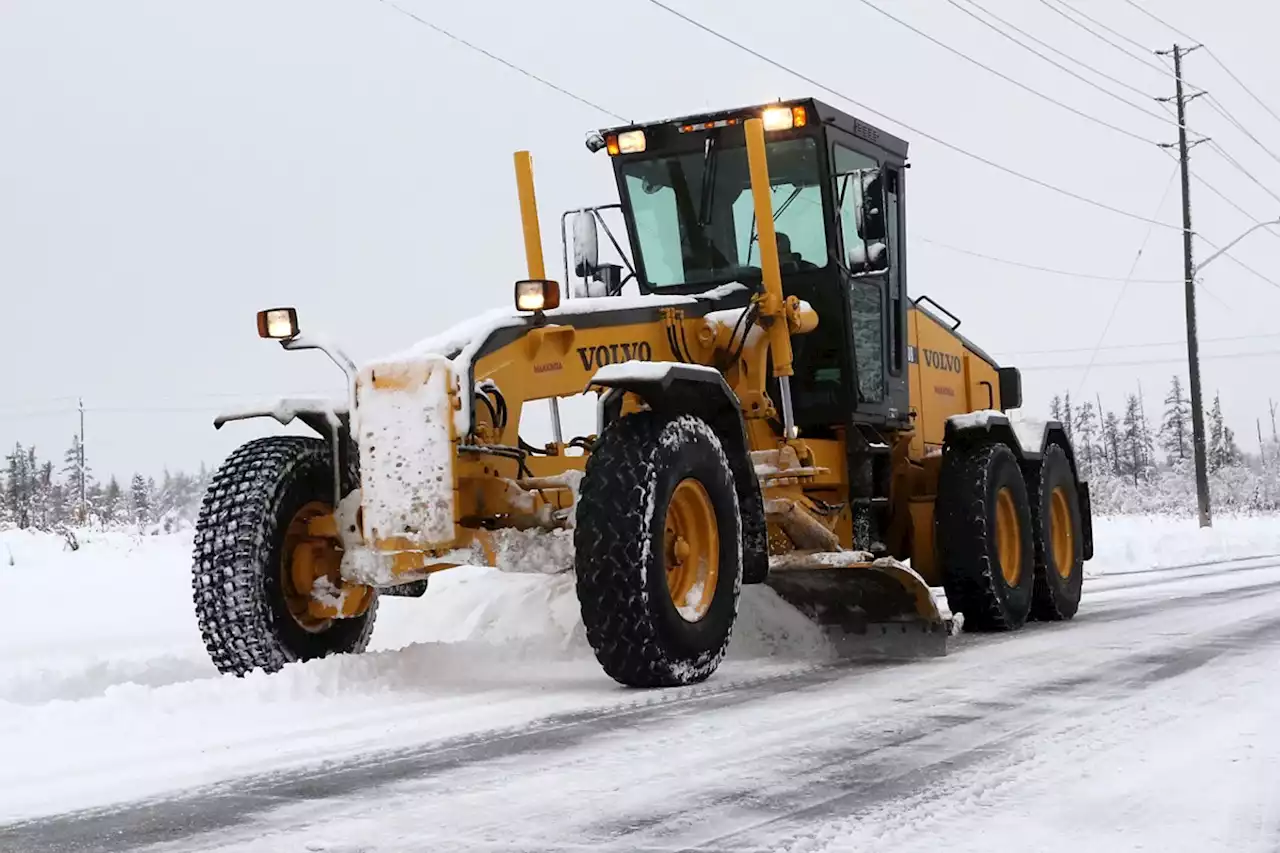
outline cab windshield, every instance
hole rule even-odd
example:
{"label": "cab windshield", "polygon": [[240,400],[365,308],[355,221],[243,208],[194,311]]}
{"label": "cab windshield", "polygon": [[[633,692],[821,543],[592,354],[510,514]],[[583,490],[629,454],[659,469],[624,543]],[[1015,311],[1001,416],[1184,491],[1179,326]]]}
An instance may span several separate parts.
{"label": "cab windshield", "polygon": [[[722,143],[716,136],[708,136],[703,148],[623,161],[620,165],[625,201],[634,216],[639,256],[647,283],[656,288],[723,283],[760,274],[756,223],[750,186],[746,148],[741,139]],[[827,266],[827,254],[817,142],[811,137],[769,142],[766,147],[781,265],[784,272]]]}

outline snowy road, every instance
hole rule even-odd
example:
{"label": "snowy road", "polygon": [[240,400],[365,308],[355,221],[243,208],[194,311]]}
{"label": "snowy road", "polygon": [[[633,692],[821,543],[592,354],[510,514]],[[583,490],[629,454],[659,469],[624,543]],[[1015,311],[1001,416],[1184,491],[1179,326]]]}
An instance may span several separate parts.
{"label": "snowy road", "polygon": [[289,768],[151,800],[41,818],[0,828],[0,851],[173,851],[591,850],[983,851],[1007,845],[1036,850],[1280,851],[1280,688],[1280,563],[1271,558],[1108,575],[1087,581],[1085,605],[1074,623],[1032,626],[1013,636],[961,636],[946,659],[882,667],[780,666],[772,672],[728,668],[698,688],[661,692],[614,691],[583,708],[437,740],[421,732],[416,745],[309,768]]}

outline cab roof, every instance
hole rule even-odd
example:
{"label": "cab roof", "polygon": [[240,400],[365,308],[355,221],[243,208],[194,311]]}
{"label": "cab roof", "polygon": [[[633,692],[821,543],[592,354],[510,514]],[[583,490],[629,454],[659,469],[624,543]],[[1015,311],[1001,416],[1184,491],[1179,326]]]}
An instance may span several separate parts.
{"label": "cab roof", "polygon": [[624,132],[629,130],[663,126],[694,124],[759,114],[765,108],[775,106],[804,106],[814,118],[810,122],[831,125],[880,147],[889,153],[905,160],[908,152],[908,142],[852,115],[815,98],[802,98],[745,106],[737,108],[629,124],[599,129],[602,136]]}

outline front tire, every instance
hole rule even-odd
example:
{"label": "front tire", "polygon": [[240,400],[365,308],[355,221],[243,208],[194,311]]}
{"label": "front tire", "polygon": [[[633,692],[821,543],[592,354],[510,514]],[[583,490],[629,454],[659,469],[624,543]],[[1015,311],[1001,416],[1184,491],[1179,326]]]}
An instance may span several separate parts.
{"label": "front tire", "polygon": [[1017,459],[1005,444],[989,443],[962,449],[949,446],[941,473],[936,509],[937,563],[943,571],[944,588],[951,611],[964,613],[964,628],[980,631],[1007,631],[1022,627],[1030,613],[1035,576],[1032,519],[1026,486]]}
{"label": "front tire", "polygon": [[[286,545],[310,515],[332,510],[333,478],[330,448],[325,441],[308,437],[276,436],[250,441],[234,452],[214,475],[197,521],[194,542],[193,593],[196,615],[208,653],[219,672],[243,675],[255,669],[275,672],[288,663],[366,649],[372,631],[377,603],[376,591],[368,590],[369,604],[359,616],[324,621],[310,620],[298,606],[298,591],[293,590]],[[347,472],[347,487],[352,486],[352,472]]]}
{"label": "front tire", "polygon": [[677,686],[703,681],[715,671],[726,652],[736,616],[742,580],[741,524],[733,475],[720,442],[707,422],[689,415],[674,416],[645,410],[621,419],[607,429],[588,461],[578,503],[574,541],[578,596],[588,640],[605,673],[624,685],[639,687]]}

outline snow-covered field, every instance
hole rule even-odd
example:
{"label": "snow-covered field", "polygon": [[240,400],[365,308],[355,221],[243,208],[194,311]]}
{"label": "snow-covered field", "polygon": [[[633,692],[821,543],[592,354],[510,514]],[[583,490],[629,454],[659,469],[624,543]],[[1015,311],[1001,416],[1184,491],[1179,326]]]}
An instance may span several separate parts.
{"label": "snow-covered field", "polygon": [[[370,653],[295,665],[273,676],[219,677],[207,659],[191,612],[188,534],[141,538],[120,534],[87,535],[74,553],[53,536],[8,530],[0,534],[0,598],[6,606],[0,625],[0,824],[153,797],[265,771],[282,772],[477,734],[487,741],[515,737],[555,715],[632,714],[752,691],[792,677],[824,681],[825,645],[810,624],[765,588],[747,587],[729,659],[710,683],[677,691],[637,692],[618,687],[600,672],[582,636],[571,577],[461,569],[439,575],[422,599],[383,598]],[[1188,519],[1096,519],[1097,556],[1090,564],[1079,627],[1095,613],[1102,658],[1125,647],[1126,634],[1108,621],[1108,607],[1147,600],[1139,573],[1155,570],[1171,603],[1204,594],[1207,607],[1227,607],[1219,592],[1240,592],[1243,610],[1226,622],[1240,624],[1276,609],[1249,591],[1252,577],[1280,579],[1265,557],[1280,554],[1280,519],[1220,518],[1205,532]],[[1258,755],[1239,744],[1239,726],[1261,737],[1269,727],[1249,700],[1261,694],[1245,673],[1214,686],[1215,690],[1238,689],[1241,702],[1225,735],[1197,705],[1197,697],[1170,695],[1174,708],[1140,707],[1130,725],[1172,713],[1185,700],[1189,716],[1171,723],[1181,740],[1118,747],[1115,760],[1160,767],[1168,747],[1231,757],[1248,777],[1236,783],[1242,792],[1279,777],[1256,766]],[[921,665],[906,677],[900,667],[866,674],[867,696],[846,691],[827,701],[850,706],[883,702],[874,684],[919,680],[909,691],[922,708],[903,706],[904,719],[952,700],[974,701],[974,696],[928,686],[988,658],[1032,653],[1038,634],[960,639],[958,654]],[[906,819],[887,814],[878,835],[867,836],[863,825],[836,821],[795,849],[897,849]],[[743,710],[723,712],[726,725],[787,727],[788,715],[807,719],[802,691],[781,696],[758,718],[742,718]],[[1098,809],[1125,810],[1106,798],[1106,778],[1089,785]],[[1026,838],[1025,814],[1002,814],[1002,825]],[[1230,580],[1196,566],[1236,559]],[[1026,785],[1051,787],[1052,772],[1030,773]],[[913,813],[931,819],[930,802],[912,802]],[[1158,608],[1141,614],[1159,634]],[[963,807],[981,813],[982,801],[965,800]],[[1274,736],[1265,755],[1280,761]],[[1133,849],[1082,843],[1081,849]],[[934,850],[943,830],[930,830]],[[1002,776],[1001,787],[1023,784]]]}

